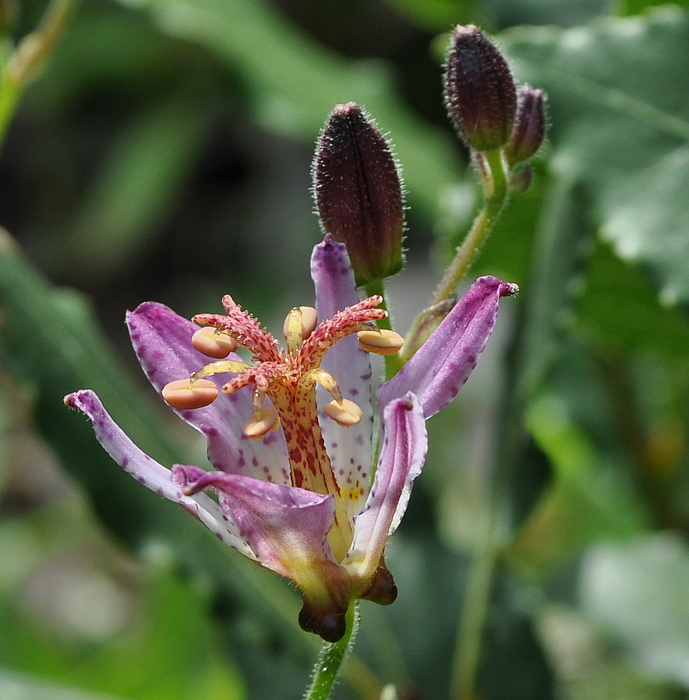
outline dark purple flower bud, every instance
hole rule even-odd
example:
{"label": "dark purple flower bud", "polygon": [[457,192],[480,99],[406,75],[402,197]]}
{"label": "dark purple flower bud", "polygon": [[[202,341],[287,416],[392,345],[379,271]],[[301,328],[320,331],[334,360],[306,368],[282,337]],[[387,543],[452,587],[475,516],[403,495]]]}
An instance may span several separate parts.
{"label": "dark purple flower bud", "polygon": [[505,145],[511,137],[517,106],[516,87],[507,62],[495,45],[474,25],[455,27],[446,64],[444,77],[445,99],[450,118],[460,134],[472,148],[478,151],[489,151]]}
{"label": "dark purple flower bud", "polygon": [[396,163],[387,142],[379,130],[356,103],[348,103],[334,108],[318,140],[313,170],[315,200],[324,229],[337,240],[346,244],[358,286],[398,273],[403,265],[402,243],[404,227],[404,209],[401,183]]}
{"label": "dark purple flower bud", "polygon": [[524,85],[519,88],[517,112],[513,132],[509,141],[505,147],[505,154],[509,165],[527,160],[535,154],[543,143],[546,127],[545,102],[545,94],[542,90],[533,88],[528,85]]}

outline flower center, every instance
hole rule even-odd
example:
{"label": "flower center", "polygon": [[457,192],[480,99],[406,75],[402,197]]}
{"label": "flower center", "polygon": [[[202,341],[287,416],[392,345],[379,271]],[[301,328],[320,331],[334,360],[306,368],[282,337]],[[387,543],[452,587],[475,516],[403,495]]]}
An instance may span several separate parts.
{"label": "flower center", "polygon": [[[282,424],[289,456],[292,485],[322,494],[332,494],[336,504],[335,522],[328,537],[335,558],[340,562],[345,556],[352,541],[352,523],[345,507],[346,494],[341,492],[332,470],[319,424],[315,388],[320,383],[334,399],[323,409],[329,417],[344,426],[353,425],[361,419],[361,409],[351,401],[344,399],[335,379],[319,366],[328,349],[344,337],[356,332],[365,333],[365,341],[359,344],[369,352],[389,352],[391,342],[401,348],[402,337],[389,331],[378,331],[372,322],[387,317],[386,310],[377,308],[382,301],[381,296],[373,296],[345,309],[318,325],[315,310],[309,307],[299,307],[291,310],[284,323],[287,350],[280,349],[277,340],[229,297],[223,297],[224,314],[199,314],[192,319],[204,327],[193,336],[192,343],[197,350],[212,358],[227,357],[238,345],[248,349],[252,356],[252,365],[237,359],[218,359],[195,372],[188,382],[174,382],[163,389],[163,396],[173,407],[179,407],[175,392],[184,393],[185,408],[206,406],[216,398],[204,377],[220,373],[234,373],[232,377],[220,390],[229,394],[248,386],[253,386],[253,414],[244,427],[244,435],[258,439]],[[199,394],[199,400],[196,404],[188,397]]]}

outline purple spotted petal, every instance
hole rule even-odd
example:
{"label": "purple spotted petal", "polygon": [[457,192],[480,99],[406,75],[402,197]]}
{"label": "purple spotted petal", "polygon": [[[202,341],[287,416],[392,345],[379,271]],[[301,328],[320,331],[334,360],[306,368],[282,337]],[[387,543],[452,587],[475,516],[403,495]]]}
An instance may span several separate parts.
{"label": "purple spotted petal", "polygon": [[[344,397],[357,403],[364,413],[359,424],[347,428],[340,426],[320,411],[320,422],[326,446],[339,487],[353,496],[346,504],[351,517],[362,508],[370,482],[373,414],[371,396],[371,367],[368,353],[359,348],[356,336],[352,335],[339,341],[325,356],[322,367],[334,377],[341,389]],[[347,253],[346,246],[327,235],[323,242],[314,247],[311,262],[311,273],[316,291],[316,308],[320,319],[330,318],[343,309],[359,301],[353,272]],[[325,391],[319,392],[320,405],[332,399]],[[364,488],[363,496],[355,497],[360,491],[359,486]]]}
{"label": "purple spotted petal", "polygon": [[258,558],[260,565],[290,579],[297,587],[305,600],[305,607],[300,618],[302,626],[327,637],[329,633],[337,634],[349,602],[350,588],[350,577],[334,560],[326,537],[334,522],[335,506],[333,495],[323,495],[295,487],[282,486],[242,476],[217,472],[203,473],[195,467],[174,467],[174,481],[196,491],[207,488],[215,489],[222,498],[223,504]]}
{"label": "purple spotted petal", "polygon": [[[242,474],[283,484],[290,484],[288,456],[282,430],[273,431],[261,440],[250,440],[242,434],[242,427],[252,414],[251,390],[247,388],[232,394],[220,394],[212,404],[204,408],[176,412],[187,422],[205,435],[208,441],[208,458],[216,468],[225,472]],[[147,301],[126,316],[133,346],[140,363],[149,380],[159,392],[170,381],[186,377],[212,360],[192,348],[190,340],[198,326],[176,314],[165,305]],[[211,377],[220,386],[233,375]],[[237,355],[231,355],[229,359],[242,360]]]}
{"label": "purple spotted petal", "polygon": [[114,460],[118,464],[128,473],[149,489],[182,506],[202,522],[222,541],[251,559],[257,558],[240,534],[235,524],[226,518],[219,505],[203,493],[192,497],[184,495],[179,486],[172,481],[170,471],[147,455],[134,444],[111,418],[94,392],[87,390],[81,390],[65,397],[66,405],[81,411],[91,420],[97,440]]}
{"label": "purple spotted petal", "polygon": [[421,473],[427,450],[427,437],[423,410],[415,396],[410,393],[403,397],[392,401],[385,408],[383,424],[383,440],[374,482],[364,510],[354,518],[355,533],[353,542],[344,564],[355,581],[367,580],[376,571],[387,540],[397,527],[406,509],[414,479]]}
{"label": "purple spotted petal", "polygon": [[378,400],[381,407],[409,391],[417,395],[427,419],[441,410],[454,398],[473,370],[492,332],[498,312],[498,302],[501,297],[515,294],[518,290],[516,285],[503,282],[493,276],[478,278],[429,338],[396,376],[379,387]]}

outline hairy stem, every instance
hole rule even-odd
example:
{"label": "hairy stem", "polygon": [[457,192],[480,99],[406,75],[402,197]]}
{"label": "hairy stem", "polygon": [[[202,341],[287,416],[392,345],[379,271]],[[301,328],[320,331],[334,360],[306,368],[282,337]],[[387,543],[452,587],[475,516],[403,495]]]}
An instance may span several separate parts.
{"label": "hairy stem", "polygon": [[356,603],[351,603],[346,615],[346,632],[340,640],[334,643],[326,643],[323,647],[315,666],[312,683],[303,700],[327,700],[340,671],[342,663],[353,643],[358,626],[358,613]]}
{"label": "hairy stem", "polygon": [[435,305],[451,297],[460,281],[471,265],[483,243],[494,226],[508,199],[508,173],[500,149],[476,155],[484,167],[479,167],[485,197],[483,206],[462,244],[458,249],[456,254],[435,292],[431,305]]}
{"label": "hairy stem", "polygon": [[[400,370],[404,363],[401,360],[398,354],[384,356],[385,366],[385,379],[389,380]],[[365,289],[368,296],[379,295],[383,298],[383,302],[379,307],[389,311],[385,294],[384,284],[383,280],[374,280],[366,285]],[[390,315],[384,319],[378,320],[378,326],[383,329],[392,330]]]}

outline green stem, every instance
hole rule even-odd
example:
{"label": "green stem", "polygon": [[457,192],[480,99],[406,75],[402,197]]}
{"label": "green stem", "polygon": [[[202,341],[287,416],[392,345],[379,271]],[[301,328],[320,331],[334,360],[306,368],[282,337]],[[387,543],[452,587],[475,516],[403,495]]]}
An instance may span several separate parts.
{"label": "green stem", "polygon": [[452,672],[450,697],[454,700],[474,700],[476,696],[475,687],[481,651],[481,645],[490,596],[492,579],[497,553],[493,537],[492,504],[488,504],[488,509],[479,528],[474,555],[470,566],[466,592],[462,606],[461,619]]}
{"label": "green stem", "polygon": [[323,647],[315,666],[312,683],[303,700],[327,700],[340,670],[342,663],[353,643],[358,626],[358,613],[356,603],[351,603],[346,614],[346,631],[342,639],[332,644],[326,643]]}
{"label": "green stem", "polygon": [[474,221],[470,230],[437,288],[432,301],[431,306],[450,298],[464,275],[471,265],[483,243],[492,229],[508,199],[508,172],[500,149],[479,154],[476,158],[483,158],[486,168],[485,172],[479,168],[483,186],[485,199],[482,209]]}
{"label": "green stem", "polygon": [[[374,280],[366,284],[365,288],[367,296],[379,295],[384,299],[379,308],[389,311],[385,294],[384,282],[381,278],[380,280]],[[395,376],[404,364],[401,360],[398,354],[384,356],[386,372],[385,373],[385,379],[388,380]],[[383,329],[392,330],[392,326],[389,314],[386,318],[378,321],[378,326]]]}
{"label": "green stem", "polygon": [[68,18],[76,4],[76,0],[52,0],[36,30],[23,38],[4,66],[0,80],[0,144],[3,140],[8,126],[14,114],[18,100],[24,88],[43,67],[53,52],[58,41],[62,35]]}

